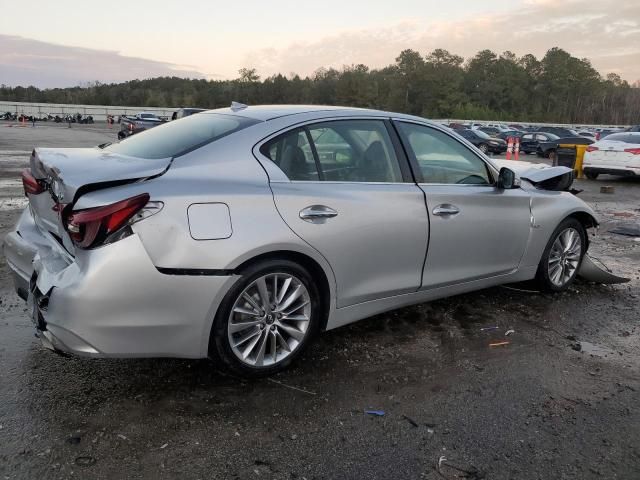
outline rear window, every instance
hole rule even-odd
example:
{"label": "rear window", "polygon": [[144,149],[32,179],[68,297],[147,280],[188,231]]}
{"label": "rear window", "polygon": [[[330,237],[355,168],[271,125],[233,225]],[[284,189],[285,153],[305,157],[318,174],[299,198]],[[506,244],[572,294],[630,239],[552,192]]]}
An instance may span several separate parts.
{"label": "rear window", "polygon": [[633,144],[640,144],[640,133],[616,133],[605,136],[607,141],[616,141]]}
{"label": "rear window", "polygon": [[238,116],[224,114],[205,113],[197,115],[193,115],[158,126],[129,137],[116,144],[109,145],[105,150],[111,152],[128,156],[151,159],[159,159],[179,156],[259,122],[260,121]]}

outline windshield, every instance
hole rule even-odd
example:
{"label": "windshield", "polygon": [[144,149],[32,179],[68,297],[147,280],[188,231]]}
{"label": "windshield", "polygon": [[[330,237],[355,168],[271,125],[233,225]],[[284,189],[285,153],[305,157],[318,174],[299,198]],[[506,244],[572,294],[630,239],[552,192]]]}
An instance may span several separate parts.
{"label": "windshield", "polygon": [[619,133],[611,134],[606,137],[606,141],[616,141],[633,144],[640,144],[640,133],[627,132],[629,133]]}
{"label": "windshield", "polygon": [[190,116],[161,125],[129,137],[119,143],[108,146],[104,150],[128,156],[151,159],[157,159],[175,157],[181,155],[259,122],[245,117],[223,114],[203,113]]}

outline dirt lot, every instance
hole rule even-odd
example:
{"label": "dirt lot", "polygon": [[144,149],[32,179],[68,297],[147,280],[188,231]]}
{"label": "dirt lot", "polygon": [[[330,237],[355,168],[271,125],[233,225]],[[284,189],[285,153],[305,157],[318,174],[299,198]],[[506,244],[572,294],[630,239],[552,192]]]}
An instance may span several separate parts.
{"label": "dirt lot", "polygon": [[[322,335],[296,368],[272,379],[248,382],[220,374],[207,361],[154,360],[91,360],[61,357],[43,349],[35,338],[24,304],[13,292],[5,263],[0,268],[0,478],[158,478],[391,479],[482,478],[486,479],[640,479],[640,330],[639,325],[640,241],[607,232],[615,225],[640,222],[640,181],[603,177],[597,181],[577,181],[582,198],[594,205],[603,220],[599,236],[593,240],[592,253],[618,272],[633,278],[629,284],[611,287],[580,283],[561,296],[500,287],[400,310]],[[0,124],[0,236],[11,229],[24,205],[18,178],[32,146],[87,146],[114,140],[115,132],[102,127],[67,127],[6,128]],[[615,185],[614,195],[599,194],[600,185]],[[384,410],[384,417],[364,414],[366,409]],[[504,340],[510,344],[492,348],[488,343]]]}

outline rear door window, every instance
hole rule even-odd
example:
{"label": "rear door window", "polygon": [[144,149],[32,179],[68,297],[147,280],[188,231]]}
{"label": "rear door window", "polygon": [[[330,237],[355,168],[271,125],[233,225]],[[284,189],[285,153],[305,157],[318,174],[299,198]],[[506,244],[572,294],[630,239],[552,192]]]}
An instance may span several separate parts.
{"label": "rear door window", "polygon": [[261,152],[275,163],[290,180],[318,180],[340,182],[375,182],[396,183],[403,182],[403,175],[390,137],[384,122],[375,120],[340,120],[313,124],[277,137],[261,147]]}
{"label": "rear door window", "polygon": [[257,120],[233,115],[209,113],[202,113],[166,123],[131,136],[120,142],[106,147],[105,151],[128,156],[150,159],[157,159],[177,157],[233,133],[260,122]]}

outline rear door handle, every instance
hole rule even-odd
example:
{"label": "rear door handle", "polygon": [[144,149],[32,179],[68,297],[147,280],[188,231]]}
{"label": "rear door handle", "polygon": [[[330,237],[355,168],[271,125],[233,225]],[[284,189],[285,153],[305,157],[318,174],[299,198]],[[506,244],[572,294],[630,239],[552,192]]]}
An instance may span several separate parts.
{"label": "rear door handle", "polygon": [[432,212],[434,215],[441,216],[457,215],[460,211],[455,205],[447,204],[442,204],[435,207]]}
{"label": "rear door handle", "polygon": [[324,220],[335,217],[339,214],[337,211],[327,206],[323,205],[313,205],[302,209],[299,213],[299,217],[303,220],[314,223],[318,223]]}

